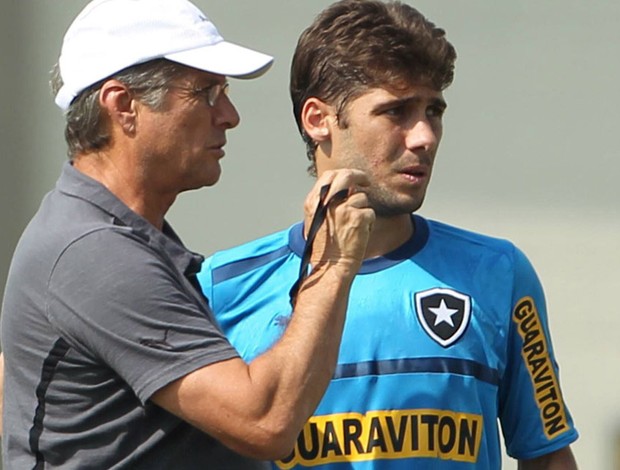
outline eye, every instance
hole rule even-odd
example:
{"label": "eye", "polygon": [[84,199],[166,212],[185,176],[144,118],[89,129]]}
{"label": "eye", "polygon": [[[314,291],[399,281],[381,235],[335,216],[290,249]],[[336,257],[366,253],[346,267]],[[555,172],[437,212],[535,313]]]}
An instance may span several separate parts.
{"label": "eye", "polygon": [[407,110],[405,105],[398,105],[386,109],[382,112],[386,115],[390,117],[397,118],[401,118],[406,114]]}
{"label": "eye", "polygon": [[432,118],[441,118],[443,115],[445,111],[446,107],[441,105],[432,105],[427,108],[426,113],[427,117]]}
{"label": "eye", "polygon": [[217,83],[209,85],[205,87],[194,90],[194,95],[200,97],[211,107],[215,106],[218,99],[222,94],[227,95],[228,93],[229,85],[228,81],[223,83]]}

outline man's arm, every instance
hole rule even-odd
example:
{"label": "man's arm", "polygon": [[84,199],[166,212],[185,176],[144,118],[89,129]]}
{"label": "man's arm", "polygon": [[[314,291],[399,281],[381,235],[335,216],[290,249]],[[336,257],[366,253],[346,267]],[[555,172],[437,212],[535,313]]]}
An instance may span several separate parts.
{"label": "man's arm", "polygon": [[[239,453],[259,459],[275,459],[285,457],[292,449],[299,432],[318,404],[333,374],[337,358],[351,283],[364,257],[365,247],[374,217],[364,193],[356,193],[343,203],[329,209],[327,218],[315,241],[312,261],[313,271],[301,287],[291,321],[283,336],[271,349],[248,364],[238,358],[224,361],[204,367],[162,388],[152,396],[154,402],[206,432]],[[318,187],[331,182],[330,196],[340,190],[365,184],[365,177],[357,171],[325,173],[317,182],[313,191],[306,201],[307,218],[311,216],[318,199]]]}
{"label": "man's arm", "polygon": [[568,445],[567,447],[543,456],[534,459],[526,460],[520,460],[518,464],[518,470],[577,470],[577,464],[571,449]]}

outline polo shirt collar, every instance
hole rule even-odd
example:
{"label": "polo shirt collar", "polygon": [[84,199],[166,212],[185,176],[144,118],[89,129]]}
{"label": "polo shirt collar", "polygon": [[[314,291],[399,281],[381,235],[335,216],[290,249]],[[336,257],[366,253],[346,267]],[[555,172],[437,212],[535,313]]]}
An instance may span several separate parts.
{"label": "polo shirt collar", "polygon": [[165,220],[162,232],[157,229],[143,217],[133,211],[103,185],[75,168],[69,161],[63,165],[62,173],[56,184],[56,189],[67,196],[79,198],[97,207],[111,216],[113,224],[130,227],[147,241],[149,245],[157,245],[165,250],[177,267],[187,275],[196,274],[200,269],[204,257],[187,249],[171,226]]}

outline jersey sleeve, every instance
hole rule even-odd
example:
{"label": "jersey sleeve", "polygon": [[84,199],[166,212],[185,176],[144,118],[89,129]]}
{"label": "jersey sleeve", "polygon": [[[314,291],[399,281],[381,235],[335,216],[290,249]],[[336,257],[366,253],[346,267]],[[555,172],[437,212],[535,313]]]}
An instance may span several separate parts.
{"label": "jersey sleeve", "polygon": [[571,416],[563,398],[560,385],[558,366],[555,357],[549,327],[544,292],[539,280],[532,266],[524,254],[515,247],[514,256],[514,278],[511,314],[508,343],[508,360],[506,370],[500,385],[500,404],[499,414],[505,439],[507,452],[512,457],[518,459],[531,459],[561,449],[577,439],[578,435]]}
{"label": "jersey sleeve", "polygon": [[199,294],[165,253],[149,245],[128,230],[99,230],[88,234],[73,242],[59,258],[49,280],[47,313],[51,324],[70,345],[78,350],[96,366],[109,367],[129,385],[143,403],[156,391],[165,385],[203,366],[237,356],[236,352],[207,314],[208,308]]}

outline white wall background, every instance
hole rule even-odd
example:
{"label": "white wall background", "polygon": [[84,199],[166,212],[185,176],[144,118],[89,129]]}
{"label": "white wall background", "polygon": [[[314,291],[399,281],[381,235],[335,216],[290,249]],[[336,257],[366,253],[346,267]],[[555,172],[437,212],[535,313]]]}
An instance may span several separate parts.
{"label": "white wall background", "polygon": [[[410,2],[446,30],[459,55],[455,82],[445,95],[449,103],[442,145],[423,215],[509,239],[525,250],[541,274],[547,293],[553,337],[560,364],[565,395],[582,436],[573,447],[582,469],[620,469],[616,455],[620,440],[620,302],[617,295],[620,288],[620,161],[617,140],[620,121],[620,4],[615,0],[551,0],[471,1],[421,0]],[[323,0],[195,0],[228,39],[274,54],[277,61],[268,75],[254,82],[233,81],[230,93],[242,116],[241,126],[230,132],[222,181],[215,187],[181,195],[168,217],[191,248],[206,254],[287,226],[298,219],[302,199],[313,181],[306,175],[304,150],[294,125],[287,92],[289,62],[298,34],[329,1]],[[14,244],[45,192],[53,186],[65,156],[62,117],[49,94],[47,73],[55,61],[66,26],[86,3],[82,0],[2,0],[0,11],[0,282],[3,286]],[[517,468],[512,461],[505,468]]]}

